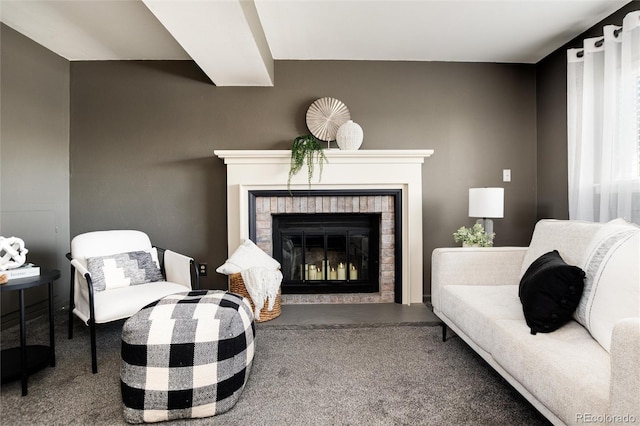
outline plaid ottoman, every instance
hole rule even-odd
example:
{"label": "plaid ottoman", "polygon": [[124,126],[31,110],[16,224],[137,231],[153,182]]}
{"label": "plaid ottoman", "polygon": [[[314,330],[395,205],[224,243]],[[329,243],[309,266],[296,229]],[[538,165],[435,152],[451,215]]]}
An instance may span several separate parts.
{"label": "plaid ottoman", "polygon": [[121,389],[124,407],[124,419],[130,423],[154,422],[184,418],[195,418],[211,416],[227,411],[233,407],[241,395],[249,374],[254,353],[255,324],[251,308],[247,299],[225,291],[209,291],[203,290],[169,295],[145,307],[125,322],[122,333]]}

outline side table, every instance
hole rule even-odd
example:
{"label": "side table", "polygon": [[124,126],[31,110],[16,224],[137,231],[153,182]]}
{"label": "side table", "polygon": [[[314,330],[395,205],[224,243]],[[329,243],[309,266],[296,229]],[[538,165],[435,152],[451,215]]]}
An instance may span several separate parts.
{"label": "side table", "polygon": [[[0,286],[0,291],[19,291],[20,317],[20,347],[1,350],[1,382],[4,383],[21,378],[22,386],[22,397],[28,394],[27,386],[28,376],[49,364],[51,367],[55,367],[55,352],[53,312],[53,282],[60,277],[60,271],[56,270],[42,269],[40,275],[22,278],[12,279],[7,283]],[[26,339],[24,289],[40,286],[48,283],[49,315],[49,326],[50,342],[49,346],[41,345],[26,345]]]}

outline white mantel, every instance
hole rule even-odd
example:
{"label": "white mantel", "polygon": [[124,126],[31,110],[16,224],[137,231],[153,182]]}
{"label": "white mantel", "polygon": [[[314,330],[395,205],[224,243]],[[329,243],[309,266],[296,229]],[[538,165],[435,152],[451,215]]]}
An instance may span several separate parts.
{"label": "white mantel", "polygon": [[[402,287],[402,304],[419,303],[423,302],[423,253],[422,230],[422,166],[424,159],[433,155],[434,150],[359,150],[351,151],[331,149],[324,152],[328,162],[324,164],[321,178],[319,182],[319,166],[315,169],[311,190],[322,189],[364,190],[369,189],[402,189]],[[228,252],[233,253],[243,240],[249,237],[249,217],[248,206],[249,192],[257,190],[278,190],[287,189],[291,150],[217,150],[213,152],[227,164],[227,196]],[[305,166],[291,181],[291,190],[308,190],[307,171]]]}
{"label": "white mantel", "polygon": [[[409,162],[410,163],[423,163],[425,158],[434,154],[434,150],[421,150],[417,149],[407,150],[353,150],[325,149],[324,152],[330,164],[335,162],[359,164]],[[225,164],[260,163],[284,163],[289,164],[291,155],[291,150],[217,150],[213,153],[224,160]]]}

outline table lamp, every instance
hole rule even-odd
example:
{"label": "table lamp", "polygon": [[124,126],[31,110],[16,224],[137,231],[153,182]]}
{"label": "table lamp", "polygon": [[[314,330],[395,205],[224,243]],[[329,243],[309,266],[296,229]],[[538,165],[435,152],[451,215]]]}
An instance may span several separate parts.
{"label": "table lamp", "polygon": [[487,234],[490,235],[493,233],[493,222],[491,218],[504,218],[504,188],[469,188],[469,217],[480,218],[475,222],[482,224]]}

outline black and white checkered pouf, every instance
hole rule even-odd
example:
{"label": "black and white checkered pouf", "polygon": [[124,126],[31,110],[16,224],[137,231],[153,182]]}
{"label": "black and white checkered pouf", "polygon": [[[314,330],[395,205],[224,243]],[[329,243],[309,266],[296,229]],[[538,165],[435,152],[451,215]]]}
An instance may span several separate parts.
{"label": "black and white checkered pouf", "polygon": [[222,413],[232,408],[240,397],[248,378],[254,354],[255,325],[250,305],[246,298],[224,291],[208,291],[204,290],[169,295],[145,307],[125,322],[122,333],[121,387],[125,420],[130,423],[154,422],[184,418],[200,418]]}

